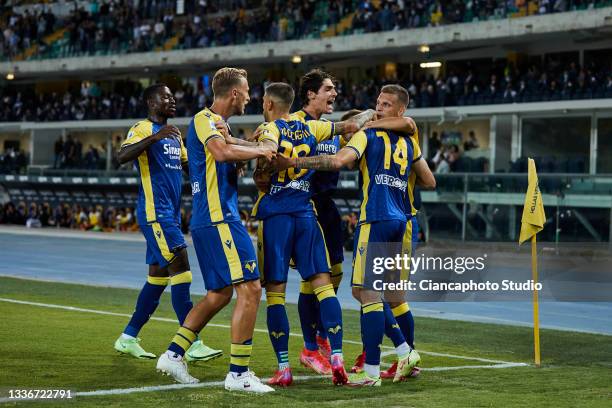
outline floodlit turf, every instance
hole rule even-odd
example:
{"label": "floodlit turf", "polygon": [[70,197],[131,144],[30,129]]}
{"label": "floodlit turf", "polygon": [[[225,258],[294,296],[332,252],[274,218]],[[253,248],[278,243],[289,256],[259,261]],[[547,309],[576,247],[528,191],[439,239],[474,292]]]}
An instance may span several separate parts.
{"label": "floodlit turf", "polygon": [[[494,369],[480,368],[447,370],[443,367],[496,364],[422,353],[424,371],[419,379],[400,384],[385,383],[378,389],[333,388],[328,378],[314,378],[300,381],[288,390],[279,390],[272,395],[256,396],[225,392],[220,386],[101,396],[77,396],[69,401],[21,402],[16,405],[42,404],[49,406],[68,404],[75,406],[184,406],[197,405],[201,407],[302,406],[340,406],[349,404],[353,407],[421,406],[434,407],[463,406],[609,406],[612,395],[612,337],[547,330],[542,330],[543,368],[537,369],[531,366]],[[0,398],[7,398],[9,389],[70,389],[74,392],[116,389],[172,384],[171,380],[155,372],[155,360],[138,360],[117,354],[111,346],[129,318],[5,302],[0,300]],[[530,362],[532,358],[532,329],[504,326],[420,318],[417,322],[417,347],[425,351],[512,362]],[[0,298],[4,298],[127,314],[132,312],[137,291],[0,278]],[[160,353],[165,350],[178,325],[168,322],[151,320],[141,332],[142,344],[147,351]],[[276,363],[267,333],[256,332],[251,368],[262,378],[271,375]],[[203,382],[223,381],[230,358],[226,355],[210,363],[198,363],[189,370]],[[222,327],[207,327],[202,334],[205,344],[228,351],[229,329]],[[345,340],[359,340],[358,312],[346,311],[344,315]],[[290,337],[290,360],[296,376],[309,376],[313,374],[299,366],[298,357],[301,341],[299,337]],[[154,317],[174,318],[169,297],[166,293]],[[294,334],[300,332],[295,305],[287,305]],[[345,344],[345,357],[349,366],[360,347],[355,344]],[[231,308],[227,308],[211,323],[228,325]],[[265,330],[265,302],[258,317],[257,328]]]}

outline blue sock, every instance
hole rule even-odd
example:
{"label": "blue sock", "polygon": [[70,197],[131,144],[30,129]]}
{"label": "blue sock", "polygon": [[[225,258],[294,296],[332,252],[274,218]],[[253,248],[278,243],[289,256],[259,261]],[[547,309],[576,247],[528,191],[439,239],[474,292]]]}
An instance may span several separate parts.
{"label": "blue sock", "polygon": [[320,314],[323,326],[328,335],[332,355],[337,354],[342,354],[342,339],[343,335],[341,307],[337,298],[332,284],[329,284],[313,289],[319,301]]}
{"label": "blue sock", "polygon": [[305,290],[303,286],[306,283],[309,287],[309,282],[302,282],[302,287],[299,294],[298,301],[298,310],[304,341],[305,349],[312,351],[317,351],[318,347],[316,341],[316,332],[318,317],[318,302],[315,295],[311,293],[305,293],[311,290]]}
{"label": "blue sock", "polygon": [[138,297],[136,304],[135,310],[129,322],[122,333],[133,337],[137,337],[141,329],[156,309],[159,304],[159,300],[169,280],[167,277],[153,277],[149,276]]}
{"label": "blue sock", "polygon": [[361,328],[366,354],[365,363],[371,365],[380,365],[380,357],[381,353],[380,346],[383,340],[385,324],[384,308],[382,302],[366,303],[361,308],[363,313],[361,319]]}
{"label": "blue sock", "polygon": [[321,320],[320,306],[318,302],[316,303],[316,307],[317,317],[318,315],[316,326],[317,328],[316,333],[321,339],[326,340],[328,339],[328,335],[324,327],[324,326],[322,319]]}
{"label": "blue sock", "polygon": [[403,335],[399,325],[396,320],[389,305],[385,301],[384,305],[385,325],[385,334],[392,342],[395,347],[397,347],[406,341],[404,335]]}
{"label": "blue sock", "polygon": [[288,347],[290,330],[289,323],[285,307],[285,294],[280,292],[272,292],[266,291],[267,301],[267,323],[270,339],[279,364],[288,366]]}
{"label": "blue sock", "polygon": [[415,328],[414,319],[409,307],[408,303],[405,302],[398,306],[393,308],[392,311],[396,321],[398,323],[406,341],[411,348],[415,348],[414,345],[414,334]]}
{"label": "blue sock", "polygon": [[186,271],[170,277],[172,305],[180,325],[182,325],[187,315],[193,306],[190,296],[190,287],[192,279],[192,275],[190,271]]}

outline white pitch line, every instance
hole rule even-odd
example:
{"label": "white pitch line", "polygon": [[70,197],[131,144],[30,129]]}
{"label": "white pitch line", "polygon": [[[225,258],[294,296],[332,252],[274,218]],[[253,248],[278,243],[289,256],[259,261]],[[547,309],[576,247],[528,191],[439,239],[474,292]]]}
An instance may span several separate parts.
{"label": "white pitch line", "polygon": [[[76,307],[19,300],[8,298],[0,298],[0,301],[10,303],[64,310],[113,316],[126,317],[131,317],[131,314],[122,313]],[[435,352],[423,350],[419,350],[419,353],[436,356],[484,362],[495,364],[525,364],[519,363],[475,357]],[[151,317],[150,320],[160,321],[164,322],[177,323],[175,319],[156,317]],[[205,327],[215,327],[228,329],[232,326],[220,324],[209,323]],[[342,342],[349,344],[361,345],[361,342],[345,339]],[[268,334],[268,330],[255,328],[256,332],[264,333]],[[290,336],[299,337],[303,336],[298,333],[290,333]],[[392,350],[395,348],[388,346],[382,346],[387,349]]]}

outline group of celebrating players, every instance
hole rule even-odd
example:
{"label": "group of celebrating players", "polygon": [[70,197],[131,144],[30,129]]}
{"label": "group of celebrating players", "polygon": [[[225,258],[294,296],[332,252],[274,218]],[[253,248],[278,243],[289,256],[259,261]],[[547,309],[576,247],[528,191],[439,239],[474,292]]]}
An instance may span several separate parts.
{"label": "group of celebrating players", "polygon": [[[392,302],[367,286],[367,244],[401,242],[402,251],[412,252],[418,231],[414,201],[414,187],[435,188],[435,180],[420,152],[415,122],[404,115],[408,102],[408,92],[399,85],[384,85],[377,100],[376,110],[350,111],[338,122],[323,120],[322,115],[332,113],[336,92],[332,76],[316,68],[301,78],[299,93],[304,109],[290,114],[295,95],[291,85],[276,82],[266,86],[263,102],[264,121],[248,141],[233,137],[227,120],[243,113],[250,97],[246,70],[226,67],[216,71],[212,83],[214,103],[192,117],[184,143],[178,128],[166,123],[175,113],[175,102],[171,90],[163,84],[152,85],[143,92],[149,117],[132,126],[118,155],[121,163],[133,161],[141,176],[137,219],[147,243],[148,278],[138,297],[133,316],[115,343],[115,350],[141,358],[157,358],[141,348],[138,333],[155,310],[164,289],[170,283],[172,303],[180,326],[167,349],[157,360],[157,368],[181,383],[198,383],[188,372],[187,361],[206,361],[220,356],[223,351],[210,349],[199,339],[198,332],[237,295],[231,322],[230,368],[225,380],[225,389],[259,393],[275,391],[270,385],[288,387],[293,381],[288,355],[290,327],[285,307],[285,292],[290,263],[297,269],[302,279],[298,307],[304,343],[299,362],[320,374],[332,376],[333,385],[381,386],[381,378],[393,378],[394,383],[419,374],[420,355],[414,348],[414,321],[405,297]],[[362,199],[353,255],[352,294],[360,303],[363,351],[347,375],[342,350],[343,325],[341,307],[336,295],[342,276],[343,249],[340,216],[332,198],[340,169],[359,165]],[[275,375],[265,384],[249,370],[253,334],[263,286],[266,292],[268,333],[279,364]],[[184,238],[180,228],[180,206],[183,170],[189,173],[193,197],[191,233],[207,293],[195,306],[190,299],[191,273]],[[259,163],[253,177],[260,193],[251,215],[259,220],[257,254],[238,213],[237,179],[245,162],[254,159]],[[380,372],[380,346],[385,334],[393,341],[398,359],[387,371]]]}

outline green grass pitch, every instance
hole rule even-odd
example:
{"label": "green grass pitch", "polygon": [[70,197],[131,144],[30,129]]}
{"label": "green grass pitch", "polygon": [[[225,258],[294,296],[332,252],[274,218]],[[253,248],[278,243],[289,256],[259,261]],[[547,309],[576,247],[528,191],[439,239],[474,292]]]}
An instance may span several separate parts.
{"label": "green grass pitch", "polygon": [[[226,392],[217,382],[224,380],[229,362],[228,352],[230,306],[211,322],[217,326],[207,327],[202,333],[203,341],[212,347],[223,349],[226,354],[217,360],[192,366],[189,371],[204,383],[213,383],[197,387],[96,396],[76,395],[70,400],[6,401],[10,389],[70,389],[73,393],[101,390],[113,390],[172,384],[171,380],[155,371],[155,360],[138,360],[117,354],[111,346],[129,318],[123,316],[14,303],[1,300],[0,305],[0,401],[3,406],[53,406],[62,405],[83,406],[228,407],[282,406],[291,408],[305,406],[330,407],[349,405],[353,407],[422,407],[591,406],[609,407],[612,396],[612,337],[550,330],[541,330],[543,366],[538,369],[530,365],[506,368],[465,368],[465,366],[489,366],[499,364],[482,360],[524,363],[532,362],[532,329],[526,328],[422,318],[417,319],[417,347],[421,351],[423,372],[418,379],[399,384],[384,382],[382,387],[364,389],[332,386],[330,379],[319,377],[299,366],[298,355],[301,345],[300,337],[290,338],[290,360],[296,376],[308,376],[287,389],[281,389],[271,395],[257,396]],[[131,313],[138,292],[133,290],[95,287],[6,278],[0,278],[0,298],[96,310],[121,314]],[[252,368],[261,378],[271,376],[276,363],[265,328],[265,301],[260,308],[254,340]],[[141,332],[144,349],[158,354],[164,352],[178,325],[169,321],[151,320]],[[344,311],[345,360],[349,366],[360,349],[358,312]],[[174,319],[168,293],[164,294],[155,318]],[[300,334],[295,304],[287,306],[293,333]],[[461,356],[481,358],[474,361]],[[392,354],[384,360],[391,362]]]}

